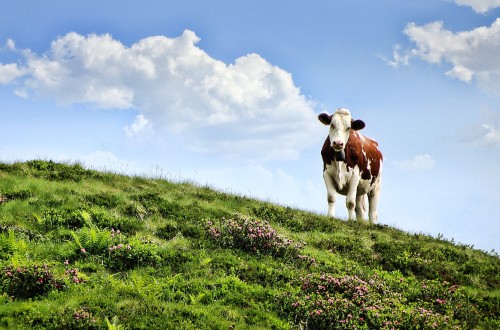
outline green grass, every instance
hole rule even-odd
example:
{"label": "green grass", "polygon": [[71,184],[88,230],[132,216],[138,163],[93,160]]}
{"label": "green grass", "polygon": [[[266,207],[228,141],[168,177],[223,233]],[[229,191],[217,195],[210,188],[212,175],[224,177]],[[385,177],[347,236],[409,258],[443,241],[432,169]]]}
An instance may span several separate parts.
{"label": "green grass", "polygon": [[175,183],[164,180],[125,176],[89,170],[78,164],[66,164],[36,160],[22,163],[0,164],[0,328],[13,329],[344,329],[500,329],[500,259],[495,252],[488,253],[428,235],[407,233],[387,226],[334,219],[237,195],[233,195],[185,182]]}

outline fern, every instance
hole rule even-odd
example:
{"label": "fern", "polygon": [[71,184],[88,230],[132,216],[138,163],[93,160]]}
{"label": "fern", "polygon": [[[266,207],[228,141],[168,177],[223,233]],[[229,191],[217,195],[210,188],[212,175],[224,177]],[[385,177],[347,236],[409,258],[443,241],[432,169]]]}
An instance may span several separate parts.
{"label": "fern", "polygon": [[26,250],[26,242],[21,239],[17,239],[14,230],[9,229],[7,234],[0,234],[0,259],[8,259],[15,254],[23,254]]}
{"label": "fern", "polygon": [[85,225],[89,226],[93,225],[92,221],[92,217],[91,216],[87,211],[83,210],[79,212],[84,221]]}
{"label": "fern", "polygon": [[124,329],[123,325],[118,325],[118,319],[115,315],[112,319],[112,324],[107,317],[105,320],[106,320],[107,328],[109,330],[119,330]]}
{"label": "fern", "polygon": [[81,243],[79,238],[74,231],[71,231],[71,234],[75,242],[81,250],[83,247]]}
{"label": "fern", "polygon": [[43,225],[44,223],[43,219],[37,214],[35,213],[32,214],[33,216],[36,220],[39,225]]}

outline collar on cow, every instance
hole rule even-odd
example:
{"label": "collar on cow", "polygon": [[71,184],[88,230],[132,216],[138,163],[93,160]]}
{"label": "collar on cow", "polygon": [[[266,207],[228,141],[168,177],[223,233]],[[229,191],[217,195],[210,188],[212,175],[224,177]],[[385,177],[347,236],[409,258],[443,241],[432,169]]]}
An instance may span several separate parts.
{"label": "collar on cow", "polygon": [[339,151],[334,151],[334,159],[337,161],[345,161],[345,151],[343,150]]}

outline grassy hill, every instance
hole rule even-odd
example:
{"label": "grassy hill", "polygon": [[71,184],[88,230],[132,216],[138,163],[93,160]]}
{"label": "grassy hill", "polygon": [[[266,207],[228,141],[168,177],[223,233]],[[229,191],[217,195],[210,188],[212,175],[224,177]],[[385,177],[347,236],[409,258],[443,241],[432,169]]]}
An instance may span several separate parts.
{"label": "grassy hill", "polygon": [[488,253],[422,234],[410,234],[387,226],[331,219],[319,215],[225,193],[187,183],[173,183],[164,180],[125,176],[88,170],[77,164],[71,165],[36,160],[23,163],[0,164],[0,327],[13,329],[350,329],[500,329],[500,259],[496,253]]}

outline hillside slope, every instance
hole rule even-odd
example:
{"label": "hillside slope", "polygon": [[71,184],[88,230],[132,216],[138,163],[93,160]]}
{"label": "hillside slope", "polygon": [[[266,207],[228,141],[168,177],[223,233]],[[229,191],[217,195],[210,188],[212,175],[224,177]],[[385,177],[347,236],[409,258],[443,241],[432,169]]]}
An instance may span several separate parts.
{"label": "hillside slope", "polygon": [[410,234],[382,225],[373,226],[363,222],[337,220],[240,196],[232,195],[187,183],[174,183],[163,180],[124,176],[88,170],[77,164],[71,165],[36,160],[23,163],[0,164],[0,327],[24,329],[348,329],[451,329],[500,328],[500,260],[497,254],[484,252],[421,234]]}

